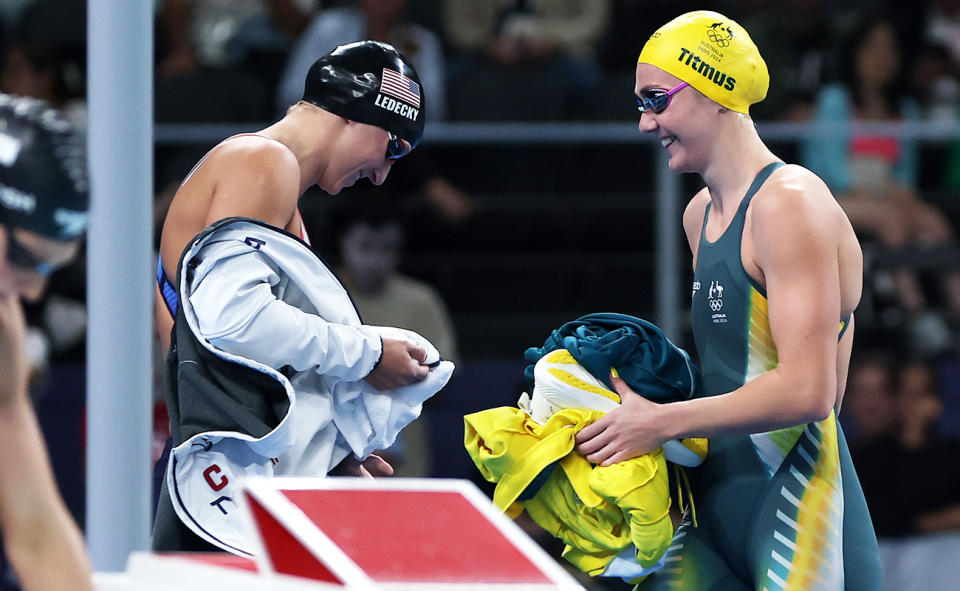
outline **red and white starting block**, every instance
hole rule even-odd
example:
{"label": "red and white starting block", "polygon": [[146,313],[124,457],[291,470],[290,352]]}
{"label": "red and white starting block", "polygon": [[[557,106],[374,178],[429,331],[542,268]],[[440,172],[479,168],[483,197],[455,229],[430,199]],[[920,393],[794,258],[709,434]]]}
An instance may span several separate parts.
{"label": "red and white starting block", "polygon": [[176,591],[251,590],[310,591],[337,589],[348,591],[466,590],[517,591],[583,590],[576,580],[490,502],[482,492],[468,481],[443,479],[272,478],[247,481],[242,504],[258,536],[260,549],[254,560],[225,554],[190,554],[132,553],[125,574],[95,576],[97,591]]}

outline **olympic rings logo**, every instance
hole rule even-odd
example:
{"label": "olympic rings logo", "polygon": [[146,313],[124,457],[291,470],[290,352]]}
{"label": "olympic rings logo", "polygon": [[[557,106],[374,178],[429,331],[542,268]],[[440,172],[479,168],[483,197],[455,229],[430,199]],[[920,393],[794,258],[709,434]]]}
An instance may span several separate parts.
{"label": "olympic rings logo", "polygon": [[729,27],[720,27],[721,23],[716,23],[708,28],[707,35],[708,39],[719,47],[727,47],[729,46],[734,35],[733,34]]}
{"label": "olympic rings logo", "polygon": [[726,47],[730,45],[730,37],[723,37],[714,31],[712,30],[708,32],[708,37],[710,41],[721,47]]}
{"label": "olympic rings logo", "polygon": [[718,312],[722,309],[723,305],[723,299],[712,299],[708,300],[710,308],[714,312]]}

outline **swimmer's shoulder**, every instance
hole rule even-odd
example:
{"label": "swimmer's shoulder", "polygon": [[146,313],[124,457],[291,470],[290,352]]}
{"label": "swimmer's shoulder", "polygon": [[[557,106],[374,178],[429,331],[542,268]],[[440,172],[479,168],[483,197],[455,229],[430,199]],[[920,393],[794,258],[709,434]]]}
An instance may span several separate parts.
{"label": "swimmer's shoulder", "polygon": [[842,210],[826,183],[818,176],[806,168],[793,164],[788,164],[775,171],[758,192],[751,202],[748,214],[754,217],[801,215],[813,215],[817,216],[842,214]]}
{"label": "swimmer's shoulder", "polygon": [[[299,167],[296,156],[286,145],[276,140],[257,134],[248,133],[232,136],[224,140],[214,147],[209,156],[210,164],[215,164],[231,167],[237,166],[248,167],[254,167],[254,171],[259,171],[261,167],[265,169],[278,169],[287,172],[295,171],[299,174]],[[242,171],[230,170],[234,174]]]}
{"label": "swimmer's shoulder", "polygon": [[786,230],[806,227],[823,240],[838,240],[854,235],[848,218],[825,182],[810,170],[798,165],[787,165],[776,171],[753,198],[747,211],[747,223],[753,233],[760,229],[772,230],[775,235],[779,232],[778,228]]}
{"label": "swimmer's shoulder", "polygon": [[300,194],[300,169],[296,157],[290,149],[280,142],[259,135],[245,134],[222,141],[211,153],[205,166],[210,177],[210,203],[206,218],[206,223],[227,217],[240,216],[260,219],[279,227],[285,227],[293,217]]}
{"label": "swimmer's shoulder", "polygon": [[205,192],[214,190],[221,180],[235,178],[239,175],[260,174],[265,170],[283,171],[299,174],[299,169],[296,157],[291,150],[278,141],[254,133],[245,133],[232,136],[223,140],[208,151],[194,166],[180,184],[180,191],[186,188],[187,192],[198,190]]}

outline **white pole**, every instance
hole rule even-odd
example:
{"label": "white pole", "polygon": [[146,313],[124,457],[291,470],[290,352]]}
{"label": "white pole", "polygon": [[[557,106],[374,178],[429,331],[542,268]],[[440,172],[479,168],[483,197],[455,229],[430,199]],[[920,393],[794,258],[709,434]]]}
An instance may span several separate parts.
{"label": "white pole", "polygon": [[141,0],[88,0],[88,62],[89,150],[92,194],[90,231],[88,236],[87,437],[87,468],[86,527],[90,554],[95,571],[123,571],[129,552],[148,548],[151,516],[150,472],[151,403],[151,318],[153,293],[151,279],[152,215],[152,103],[153,3]]}
{"label": "white pole", "polygon": [[680,284],[685,274],[681,266],[679,249],[681,220],[678,175],[668,167],[669,154],[662,150],[657,150],[656,181],[656,260],[655,267],[656,289],[656,323],[666,336],[678,345],[682,345],[681,340],[681,317]]}

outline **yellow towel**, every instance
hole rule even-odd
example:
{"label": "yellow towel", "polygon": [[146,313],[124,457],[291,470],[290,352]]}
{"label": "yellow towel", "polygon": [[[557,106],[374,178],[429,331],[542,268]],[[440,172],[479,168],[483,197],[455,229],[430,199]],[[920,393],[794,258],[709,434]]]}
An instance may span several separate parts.
{"label": "yellow towel", "polygon": [[[485,479],[497,483],[493,503],[513,518],[525,509],[533,520],[551,534],[565,543],[564,558],[591,576],[601,574],[613,558],[632,545],[636,547],[638,562],[645,567],[655,564],[669,545],[673,532],[668,513],[670,504],[666,466],[661,450],[607,467],[595,467],[574,450],[574,436],[580,429],[602,416],[603,412],[577,408],[559,410],[542,426],[517,407],[499,407],[465,416],[465,447]],[[542,483],[547,467],[557,464]],[[540,487],[532,497],[527,487]]]}

